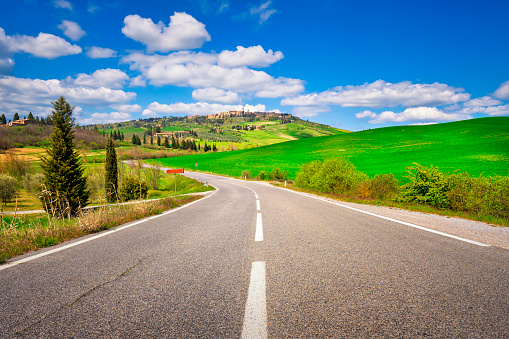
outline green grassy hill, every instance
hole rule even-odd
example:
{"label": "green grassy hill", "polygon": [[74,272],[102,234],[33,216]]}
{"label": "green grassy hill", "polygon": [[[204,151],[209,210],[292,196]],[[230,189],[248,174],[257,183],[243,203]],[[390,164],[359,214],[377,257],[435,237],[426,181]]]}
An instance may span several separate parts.
{"label": "green grassy hill", "polygon": [[308,138],[256,148],[230,152],[201,154],[175,158],[159,159],[166,167],[181,167],[194,170],[196,162],[199,170],[239,177],[243,170],[249,170],[254,177],[262,170],[269,171],[275,167],[289,171],[290,178],[294,178],[303,163],[333,157],[348,157],[356,167],[371,176],[380,173],[392,173],[401,180],[406,173],[406,167],[415,162],[425,165],[432,164],[439,167],[445,172],[452,172],[456,170],[466,171],[473,175],[509,175],[509,117],[491,117],[435,125],[390,127],[323,137]]}

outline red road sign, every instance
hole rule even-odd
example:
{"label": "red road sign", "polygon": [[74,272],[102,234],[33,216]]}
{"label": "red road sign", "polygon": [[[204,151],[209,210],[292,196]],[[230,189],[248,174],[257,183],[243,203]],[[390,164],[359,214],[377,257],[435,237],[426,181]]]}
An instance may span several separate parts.
{"label": "red road sign", "polygon": [[170,169],[166,170],[166,173],[169,174],[184,173],[184,169],[182,168],[180,169]]}

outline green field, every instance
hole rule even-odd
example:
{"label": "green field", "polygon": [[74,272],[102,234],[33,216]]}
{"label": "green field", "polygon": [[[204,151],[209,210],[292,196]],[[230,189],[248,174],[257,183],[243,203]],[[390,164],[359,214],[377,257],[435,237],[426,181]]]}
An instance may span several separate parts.
{"label": "green field", "polygon": [[251,131],[238,131],[242,133],[241,137],[248,142],[258,146],[264,146],[289,141],[314,137],[336,135],[346,133],[346,131],[339,130],[331,127],[327,129],[323,127],[317,127],[306,124],[302,122],[296,123],[281,124],[273,122],[259,122],[257,123],[244,123],[250,125],[264,125],[263,129]]}
{"label": "green field", "polygon": [[392,173],[400,180],[406,175],[406,166],[411,166],[413,162],[437,166],[445,172],[452,172],[456,170],[466,171],[473,175],[509,175],[509,117],[492,117],[441,124],[421,126],[403,126],[383,128],[323,137],[309,138],[270,145],[258,148],[219,153],[210,153],[164,159],[158,159],[165,167],[181,167],[194,170],[196,162],[199,170],[238,177],[243,170],[249,170],[254,177],[262,170],[269,171],[275,167],[288,171],[290,178],[294,179],[301,165],[307,162],[333,157],[346,157],[360,170],[371,176],[380,173]]}

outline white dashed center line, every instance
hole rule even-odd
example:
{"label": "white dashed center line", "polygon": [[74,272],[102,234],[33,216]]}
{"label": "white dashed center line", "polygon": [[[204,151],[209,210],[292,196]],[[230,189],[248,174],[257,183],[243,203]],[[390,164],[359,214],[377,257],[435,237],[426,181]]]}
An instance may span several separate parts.
{"label": "white dashed center line", "polygon": [[263,231],[262,218],[261,213],[257,213],[257,220],[256,225],[255,240],[256,242],[261,241],[263,241]]}
{"label": "white dashed center line", "polygon": [[244,318],[243,329],[242,328],[241,338],[268,338],[267,325],[266,294],[266,276],[265,261],[261,262],[253,262],[252,267],[249,287]]}

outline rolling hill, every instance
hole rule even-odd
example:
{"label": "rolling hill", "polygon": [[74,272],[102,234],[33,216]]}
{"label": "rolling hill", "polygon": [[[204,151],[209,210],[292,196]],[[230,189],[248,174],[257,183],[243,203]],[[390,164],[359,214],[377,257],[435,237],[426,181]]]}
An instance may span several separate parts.
{"label": "rolling hill", "polygon": [[157,160],[166,167],[180,167],[193,170],[198,162],[198,170],[240,177],[242,170],[249,170],[254,177],[262,170],[269,171],[275,167],[288,171],[291,179],[295,178],[301,164],[315,160],[321,160],[331,157],[348,157],[356,167],[371,176],[380,173],[392,173],[399,179],[403,179],[406,174],[406,167],[415,162],[425,165],[433,164],[446,172],[452,172],[456,170],[466,171],[473,175],[509,175],[509,117],[489,117],[434,125],[389,127],[336,135],[301,139],[255,148],[229,152],[201,154]]}

